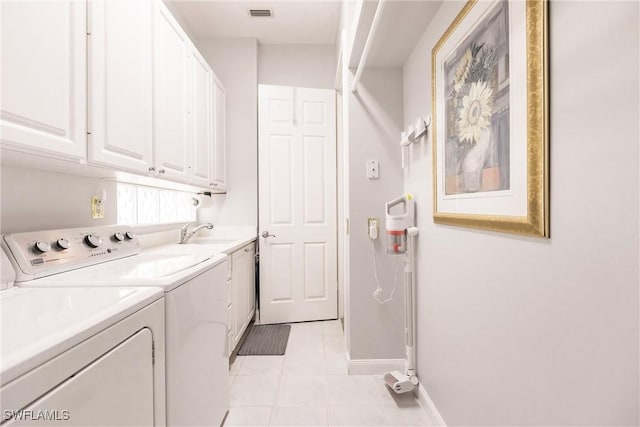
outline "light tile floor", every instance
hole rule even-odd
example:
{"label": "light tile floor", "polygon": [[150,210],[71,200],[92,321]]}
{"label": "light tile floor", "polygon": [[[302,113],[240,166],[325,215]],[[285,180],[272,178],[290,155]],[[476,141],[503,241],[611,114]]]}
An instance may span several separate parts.
{"label": "light tile floor", "polygon": [[342,329],[338,321],[325,321],[293,324],[285,356],[237,356],[231,365],[230,410],[223,427],[254,426],[427,426],[432,425],[423,409],[412,394],[396,395],[385,386],[381,375],[348,375]]}

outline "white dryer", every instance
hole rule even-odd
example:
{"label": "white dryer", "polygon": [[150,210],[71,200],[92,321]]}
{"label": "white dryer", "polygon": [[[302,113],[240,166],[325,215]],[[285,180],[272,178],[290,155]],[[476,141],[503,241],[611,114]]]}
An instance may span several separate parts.
{"label": "white dryer", "polygon": [[[136,237],[128,227],[109,226],[90,229],[74,229],[5,235],[5,243],[15,257],[15,264],[19,267],[17,285],[25,288],[141,286],[160,287],[164,291],[166,325],[166,413],[168,426],[220,426],[229,408],[229,383],[227,342],[228,262],[226,254],[214,255],[207,249],[196,245],[177,245],[142,251]],[[73,269],[71,265],[84,266]]]}
{"label": "white dryer", "polygon": [[1,250],[2,261],[2,289],[0,293],[1,340],[0,363],[0,405],[2,426],[51,425],[78,426],[166,426],[165,408],[164,359],[164,301],[161,289],[148,287],[138,288],[115,287],[94,289],[82,288],[58,288],[44,289],[12,287],[13,270]]}

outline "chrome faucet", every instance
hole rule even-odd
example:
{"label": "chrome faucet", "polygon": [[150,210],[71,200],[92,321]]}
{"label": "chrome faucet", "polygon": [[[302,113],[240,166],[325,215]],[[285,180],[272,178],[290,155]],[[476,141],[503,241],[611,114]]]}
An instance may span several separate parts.
{"label": "chrome faucet", "polygon": [[212,230],[214,226],[210,223],[202,224],[197,226],[191,230],[188,228],[195,223],[188,223],[181,228],[181,233],[180,244],[187,244],[192,237],[196,233],[203,228],[207,228],[208,230]]}

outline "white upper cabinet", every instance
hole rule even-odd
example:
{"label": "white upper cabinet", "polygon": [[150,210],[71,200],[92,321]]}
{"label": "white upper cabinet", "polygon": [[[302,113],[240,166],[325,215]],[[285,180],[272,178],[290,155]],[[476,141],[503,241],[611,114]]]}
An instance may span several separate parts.
{"label": "white upper cabinet", "polygon": [[86,3],[78,1],[34,2],[25,1],[1,1],[0,5],[2,46],[1,51],[1,83],[0,120],[1,146],[51,156],[80,160],[86,158]]}
{"label": "white upper cabinet", "polygon": [[50,157],[69,159],[106,168],[168,179],[220,191],[225,191],[225,88],[161,0],[102,0],[0,1],[2,47],[1,52],[0,147]]}
{"label": "white upper cabinet", "polygon": [[214,127],[215,137],[213,158],[212,167],[212,180],[211,187],[215,190],[226,190],[226,163],[225,159],[226,153],[226,97],[224,87],[217,77],[214,81]]}
{"label": "white upper cabinet", "polygon": [[195,48],[192,53],[192,88],[193,98],[192,111],[193,149],[191,166],[192,172],[192,183],[196,185],[207,186],[212,182],[211,176],[214,144],[213,89],[213,73],[208,64]]}
{"label": "white upper cabinet", "polygon": [[92,0],[89,4],[89,110],[89,162],[135,172],[148,173],[153,164],[152,152],[153,134],[152,112],[153,105],[152,98],[153,34],[152,30],[153,0]]}
{"label": "white upper cabinet", "polygon": [[188,182],[190,178],[191,129],[190,124],[191,107],[190,96],[190,65],[191,43],[188,37],[168,10],[161,0],[156,2],[154,49],[154,146],[156,170],[161,176],[178,181]]}

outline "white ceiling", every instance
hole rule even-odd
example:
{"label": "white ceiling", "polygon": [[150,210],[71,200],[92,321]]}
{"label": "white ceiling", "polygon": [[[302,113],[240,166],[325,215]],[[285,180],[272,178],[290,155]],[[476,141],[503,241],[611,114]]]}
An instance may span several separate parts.
{"label": "white ceiling", "polygon": [[[253,1],[235,0],[168,0],[172,5],[172,9],[179,13],[194,35],[199,38],[234,37],[250,37],[257,38],[260,44],[300,43],[311,44],[331,44],[335,42],[340,10],[340,0],[299,0],[279,1],[257,0]],[[257,9],[272,9],[274,17],[269,18],[252,18],[247,11],[252,8]]]}

